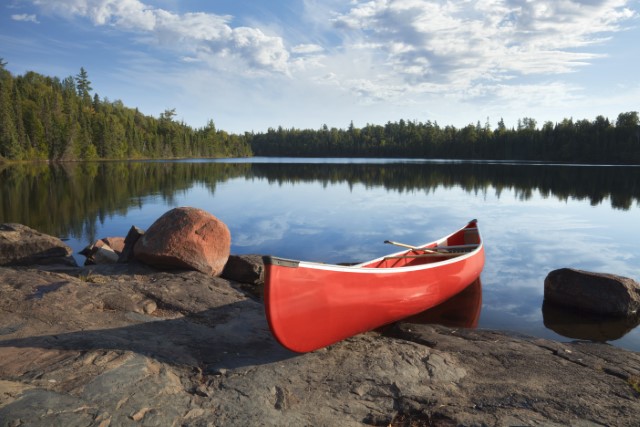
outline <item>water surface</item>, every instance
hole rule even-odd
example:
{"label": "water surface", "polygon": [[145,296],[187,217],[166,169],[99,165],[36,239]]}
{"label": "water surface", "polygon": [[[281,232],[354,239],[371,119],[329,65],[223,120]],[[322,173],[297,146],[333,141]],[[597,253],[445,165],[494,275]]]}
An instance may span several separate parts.
{"label": "water surface", "polygon": [[486,244],[486,263],[482,278],[482,307],[478,327],[504,329],[561,340],[591,338],[640,351],[640,319],[623,322],[562,315],[543,308],[543,283],[548,271],[565,267],[624,275],[640,281],[640,258],[638,222],[640,210],[640,167],[519,163],[362,159],[255,159],[131,162],[115,162],[0,166],[0,222],[20,222],[41,231],[65,238],[76,253],[98,237],[124,236],[132,224],[145,229],[168,209],[178,206],[195,206],[213,213],[228,225],[232,236],[232,254],[270,254],[289,258],[329,262],[359,262],[397,250],[382,243],[387,239],[416,245],[434,240],[477,218]]}

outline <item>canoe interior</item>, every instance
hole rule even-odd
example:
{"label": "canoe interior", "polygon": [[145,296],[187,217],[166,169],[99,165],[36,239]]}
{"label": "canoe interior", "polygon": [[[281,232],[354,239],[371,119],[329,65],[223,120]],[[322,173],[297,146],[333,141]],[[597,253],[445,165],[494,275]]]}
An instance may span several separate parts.
{"label": "canoe interior", "polygon": [[[477,226],[472,222],[466,227],[442,240],[425,245],[416,250],[411,249],[398,254],[384,257],[354,266],[361,268],[396,268],[419,265],[436,263],[466,254],[476,249],[481,242],[479,232]],[[440,247],[447,247],[440,252],[436,249]],[[421,249],[433,250],[437,253],[428,252]]]}

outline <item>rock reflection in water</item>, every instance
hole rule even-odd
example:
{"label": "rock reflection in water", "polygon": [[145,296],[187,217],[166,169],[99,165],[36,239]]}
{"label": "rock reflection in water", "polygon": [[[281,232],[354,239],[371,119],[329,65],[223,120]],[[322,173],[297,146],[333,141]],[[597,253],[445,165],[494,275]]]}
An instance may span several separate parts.
{"label": "rock reflection in water", "polygon": [[544,302],[542,308],[544,325],[555,332],[567,338],[603,342],[617,340],[621,338],[640,324],[640,314],[629,317],[609,317],[596,315],[582,312]]}
{"label": "rock reflection in water", "polygon": [[418,324],[438,324],[451,327],[476,328],[480,317],[482,302],[482,291],[481,280],[477,279],[458,294],[446,301],[430,309],[417,314],[403,320],[402,322]]}

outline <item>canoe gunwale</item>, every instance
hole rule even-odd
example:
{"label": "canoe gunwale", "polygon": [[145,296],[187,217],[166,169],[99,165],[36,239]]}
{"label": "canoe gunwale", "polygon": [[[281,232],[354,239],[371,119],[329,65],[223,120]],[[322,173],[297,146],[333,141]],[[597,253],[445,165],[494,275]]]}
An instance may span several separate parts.
{"label": "canoe gunwale", "polygon": [[[345,273],[368,274],[374,273],[379,274],[395,274],[405,272],[424,270],[436,268],[449,264],[460,262],[466,259],[474,257],[477,253],[483,250],[484,246],[483,241],[477,227],[472,227],[466,226],[446,236],[435,241],[424,244],[416,247],[417,250],[426,249],[436,249],[442,242],[446,242],[448,238],[464,230],[478,231],[478,235],[479,243],[471,250],[467,252],[456,253],[454,257],[447,253],[433,254],[434,255],[449,256],[448,258],[437,262],[396,267],[362,267],[366,265],[381,262],[387,259],[399,257],[414,251],[413,249],[399,251],[395,253],[389,254],[364,262],[352,265],[342,265],[308,261],[296,260],[271,256],[262,257],[265,264],[284,267],[313,269],[334,271]],[[476,219],[468,223],[474,223]],[[428,247],[433,244],[435,247]]]}

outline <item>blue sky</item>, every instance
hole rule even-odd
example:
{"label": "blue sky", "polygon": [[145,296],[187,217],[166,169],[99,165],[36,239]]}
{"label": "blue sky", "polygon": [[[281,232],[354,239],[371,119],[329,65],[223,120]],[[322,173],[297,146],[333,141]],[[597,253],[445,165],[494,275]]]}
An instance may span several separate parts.
{"label": "blue sky", "polygon": [[176,108],[176,118],[194,127],[204,126],[210,119],[227,132],[263,131],[270,127],[320,128],[323,124],[345,129],[352,120],[357,127],[402,119],[459,126],[488,120],[493,129],[502,117],[508,126],[515,126],[518,118],[534,117],[540,126],[547,120],[555,122],[567,118],[592,120],[599,114],[614,120],[620,112],[640,111],[640,0],[475,0],[443,1],[419,0],[281,0],[270,2],[259,0],[6,0],[0,8],[0,55],[14,75],[32,71],[63,78],[86,68],[95,93],[157,117],[167,109]]}

